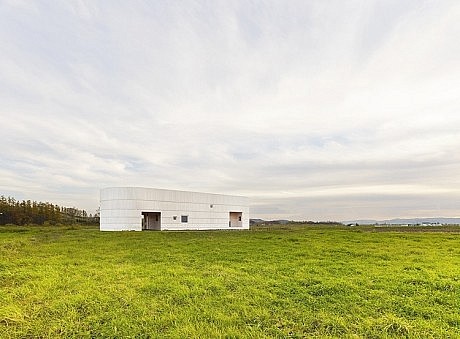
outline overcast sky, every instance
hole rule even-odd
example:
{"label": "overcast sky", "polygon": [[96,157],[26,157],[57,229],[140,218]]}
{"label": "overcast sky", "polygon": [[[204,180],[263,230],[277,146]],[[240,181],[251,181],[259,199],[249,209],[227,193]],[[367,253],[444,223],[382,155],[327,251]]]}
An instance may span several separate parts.
{"label": "overcast sky", "polygon": [[0,6],[0,194],[82,208],[93,214],[99,203],[99,188],[111,186],[139,186],[244,195],[251,198],[251,217],[303,220],[344,220],[366,218],[460,216],[460,1],[407,0],[319,1],[24,1],[2,0]]}

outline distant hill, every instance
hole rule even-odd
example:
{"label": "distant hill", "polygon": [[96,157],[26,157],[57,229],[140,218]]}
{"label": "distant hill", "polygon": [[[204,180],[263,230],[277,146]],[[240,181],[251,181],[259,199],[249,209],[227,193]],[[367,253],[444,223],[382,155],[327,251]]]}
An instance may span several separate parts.
{"label": "distant hill", "polygon": [[310,221],[312,220],[306,221],[296,221],[283,219],[279,220],[272,220],[254,219],[250,219],[250,225],[280,225],[291,224],[302,225],[306,224],[311,225],[319,225],[317,224],[326,225],[324,224],[333,225],[342,225],[342,223],[333,221]]}
{"label": "distant hill", "polygon": [[271,221],[260,219],[250,219],[250,223],[251,225],[264,224],[286,224],[290,222],[289,220],[269,220]]}
{"label": "distant hill", "polygon": [[[365,219],[342,221],[341,223],[346,225],[350,224],[367,225],[383,224],[402,225],[441,224],[460,225],[460,218],[431,217],[433,218],[399,218],[383,220]],[[293,223],[299,223],[312,224],[323,223],[340,224],[340,222],[329,222],[300,221],[278,220],[250,219],[250,225],[271,225]]]}
{"label": "distant hill", "polygon": [[362,225],[371,224],[390,224],[401,225],[408,224],[413,225],[420,224],[418,225],[425,224],[460,224],[460,218],[431,217],[433,218],[399,218],[384,220],[359,220],[343,221],[344,224],[358,224]]}

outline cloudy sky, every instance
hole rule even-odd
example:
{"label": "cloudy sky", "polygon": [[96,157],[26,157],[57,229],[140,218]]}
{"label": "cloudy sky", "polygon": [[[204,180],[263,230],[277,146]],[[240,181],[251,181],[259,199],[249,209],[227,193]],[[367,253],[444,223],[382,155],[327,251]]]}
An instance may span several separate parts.
{"label": "cloudy sky", "polygon": [[251,217],[303,220],[343,220],[365,218],[460,216],[460,2],[411,0],[313,1],[27,1],[1,0],[0,13],[0,194],[84,208],[90,213],[98,208],[99,188],[110,186],[139,186],[243,195],[251,197]]}

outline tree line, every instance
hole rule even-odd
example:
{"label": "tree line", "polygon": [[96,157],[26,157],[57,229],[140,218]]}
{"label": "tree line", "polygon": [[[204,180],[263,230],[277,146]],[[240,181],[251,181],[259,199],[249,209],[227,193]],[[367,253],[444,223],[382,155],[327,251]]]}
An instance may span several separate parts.
{"label": "tree line", "polygon": [[94,224],[99,223],[99,211],[94,214],[88,214],[85,210],[81,210],[74,207],[63,207],[47,202],[40,202],[28,200],[19,201],[12,197],[6,197],[2,195],[0,198],[0,225],[10,224],[21,225],[33,224],[42,225],[73,224],[77,223],[88,224]]}

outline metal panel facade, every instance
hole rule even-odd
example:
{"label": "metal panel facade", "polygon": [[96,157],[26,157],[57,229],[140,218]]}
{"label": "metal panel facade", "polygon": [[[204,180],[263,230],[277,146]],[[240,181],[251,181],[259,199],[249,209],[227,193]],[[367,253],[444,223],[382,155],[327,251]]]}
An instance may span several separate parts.
{"label": "metal panel facade", "polygon": [[[116,187],[101,189],[100,231],[111,231],[130,230],[141,231],[143,220],[142,212],[161,212],[161,230],[202,230],[225,229],[249,229],[249,201],[246,197],[204,193],[135,187]],[[241,223],[236,227],[230,223],[230,212],[234,213],[237,212],[241,213]]]}

